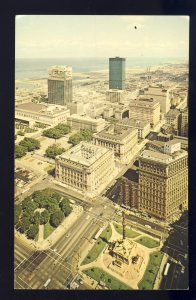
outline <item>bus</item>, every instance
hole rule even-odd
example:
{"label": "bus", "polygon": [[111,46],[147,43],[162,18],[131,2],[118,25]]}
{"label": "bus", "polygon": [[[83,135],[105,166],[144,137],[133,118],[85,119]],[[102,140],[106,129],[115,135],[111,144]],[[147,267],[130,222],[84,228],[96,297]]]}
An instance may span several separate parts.
{"label": "bus", "polygon": [[103,229],[104,228],[100,228],[94,237],[95,240],[97,240],[101,233]]}
{"label": "bus", "polygon": [[164,275],[165,277],[168,273],[169,267],[170,267],[170,263],[167,263],[164,271]]}
{"label": "bus", "polygon": [[50,282],[52,280],[50,278],[45,282],[44,287],[46,288]]}

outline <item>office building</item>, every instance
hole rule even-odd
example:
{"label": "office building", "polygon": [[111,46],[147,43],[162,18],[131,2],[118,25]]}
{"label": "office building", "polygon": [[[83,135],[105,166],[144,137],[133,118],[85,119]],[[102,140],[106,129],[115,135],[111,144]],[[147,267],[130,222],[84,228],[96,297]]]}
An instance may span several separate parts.
{"label": "office building", "polygon": [[95,145],[99,145],[114,150],[115,158],[121,160],[121,162],[126,163],[127,163],[132,154],[132,150],[135,146],[137,144],[138,138],[138,133],[137,129],[133,128],[128,128],[123,126],[117,125],[112,125],[114,124],[110,125],[105,129],[98,133],[93,135],[93,142]]}
{"label": "office building", "polygon": [[138,208],[138,172],[134,166],[132,168],[127,170],[127,172],[121,177],[120,182],[120,194],[119,196],[121,204],[122,204],[128,208]]}
{"label": "office building", "polygon": [[166,122],[166,124],[170,124],[174,130],[174,132],[177,136],[179,134],[180,130],[180,111],[177,109],[170,109],[165,116]]}
{"label": "office building", "polygon": [[137,98],[139,99],[131,100],[129,105],[130,113],[130,119],[135,119],[141,121],[147,121],[149,124],[150,122],[151,127],[154,127],[159,123],[160,119],[160,103],[151,98],[147,98],[143,99]]}
{"label": "office building", "polygon": [[105,120],[101,118],[94,119],[87,116],[80,116],[76,114],[74,114],[67,118],[67,122],[71,127],[72,129],[80,131],[80,129],[89,129],[93,131],[94,132],[98,132],[104,129],[104,128],[106,124]]}
{"label": "office building", "polygon": [[148,98],[152,98],[157,101],[158,101],[160,105],[160,109],[161,113],[167,113],[169,110],[171,105],[170,101],[169,90],[167,90],[164,88],[160,86],[149,86],[149,87],[144,89],[144,95],[140,97]]}
{"label": "office building", "polygon": [[138,130],[138,139],[143,139],[149,134],[151,129],[150,127],[150,123],[146,121],[140,121],[140,120],[124,118],[125,119],[118,120],[118,124],[122,126],[124,126],[128,128],[134,128]]}
{"label": "office building", "polygon": [[111,89],[112,90],[107,90],[106,93],[106,100],[107,102],[116,103],[122,103],[124,99],[124,92],[123,90]]}
{"label": "office building", "polygon": [[[188,197],[188,176],[187,155],[187,151],[179,150],[179,143],[176,145],[165,145],[164,153],[151,150],[144,150],[139,159],[139,175],[138,198],[138,209],[158,218],[165,220],[171,219],[174,214],[187,209]],[[171,142],[170,140],[167,144]]]}
{"label": "office building", "polygon": [[55,176],[56,180],[64,184],[69,188],[73,188],[79,191],[85,192],[89,194],[98,194],[100,190],[105,188],[112,179],[115,167],[114,160],[114,154],[112,150],[85,142],[80,142],[79,144],[70,149],[66,152],[56,157],[55,172]]}
{"label": "office building", "polygon": [[179,124],[179,135],[184,137],[188,137],[188,110],[187,108],[183,110],[182,110],[180,115]]}
{"label": "office building", "polygon": [[63,106],[67,105],[72,102],[72,68],[67,66],[53,66],[49,69],[48,88],[48,103],[52,104],[63,105]]}
{"label": "office building", "polygon": [[125,58],[116,57],[114,58],[109,58],[109,89],[115,89],[124,90],[125,86]]}
{"label": "office building", "polygon": [[42,103],[38,103],[28,102],[30,103],[26,103],[19,105],[17,105],[15,109],[15,120],[21,122],[28,123],[26,124],[32,125],[36,122],[49,125],[55,125],[59,123],[65,122],[67,121],[67,117],[70,115],[70,111],[65,106],[50,104]]}

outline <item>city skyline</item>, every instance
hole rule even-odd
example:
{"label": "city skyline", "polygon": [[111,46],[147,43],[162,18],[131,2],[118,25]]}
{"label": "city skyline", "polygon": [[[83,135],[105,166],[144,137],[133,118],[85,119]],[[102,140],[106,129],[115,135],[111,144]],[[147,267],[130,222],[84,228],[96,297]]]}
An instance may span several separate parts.
{"label": "city skyline", "polygon": [[54,57],[54,52],[56,58],[71,57],[112,57],[116,56],[125,57],[172,57],[188,59],[189,47],[189,16],[183,16],[120,16],[66,15],[62,16],[52,15],[18,15],[16,18],[16,58],[47,58]]}

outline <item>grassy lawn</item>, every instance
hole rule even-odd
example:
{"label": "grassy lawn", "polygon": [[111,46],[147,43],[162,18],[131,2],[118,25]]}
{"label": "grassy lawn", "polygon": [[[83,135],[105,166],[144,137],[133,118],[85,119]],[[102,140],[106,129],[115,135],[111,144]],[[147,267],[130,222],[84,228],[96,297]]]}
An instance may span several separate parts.
{"label": "grassy lawn", "polygon": [[152,290],[154,285],[155,280],[160,266],[163,257],[163,253],[161,252],[155,252],[150,255],[150,259],[148,264],[144,275],[138,286],[140,290]]}
{"label": "grassy lawn", "polygon": [[47,139],[45,137],[41,137],[37,139],[41,142]]}
{"label": "grassy lawn", "polygon": [[112,290],[131,290],[131,287],[128,286],[114,277],[107,273],[101,269],[97,268],[92,268],[83,271],[84,273],[92,278],[98,282],[102,281],[105,283],[106,287]]}
{"label": "grassy lawn", "polygon": [[[125,231],[125,233],[126,237],[130,238],[134,238],[140,235],[140,234],[136,232],[131,229],[126,228]],[[114,223],[113,224],[114,226],[116,231],[120,234],[122,235],[122,226],[118,224]]]}
{"label": "grassy lawn", "polygon": [[95,244],[92,249],[91,249],[86,257],[83,261],[81,265],[87,264],[95,260],[100,254],[103,250],[106,244],[109,240],[111,236],[112,232],[110,225],[108,225],[106,229],[102,232],[100,236],[97,240]]}
{"label": "grassy lawn", "polygon": [[44,227],[44,239],[46,239],[56,228],[51,226],[49,223],[49,222],[45,224]]}
{"label": "grassy lawn", "polygon": [[141,244],[145,246],[145,247],[152,248],[160,246],[160,242],[151,238],[150,238],[146,236],[142,236],[142,237],[136,240],[136,242]]}

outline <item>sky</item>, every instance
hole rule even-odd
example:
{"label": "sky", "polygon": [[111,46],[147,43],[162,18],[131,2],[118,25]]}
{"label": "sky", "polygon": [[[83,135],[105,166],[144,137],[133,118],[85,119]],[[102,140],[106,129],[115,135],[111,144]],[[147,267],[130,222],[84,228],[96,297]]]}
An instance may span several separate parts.
{"label": "sky", "polygon": [[73,15],[18,15],[16,18],[16,31],[15,40],[16,58],[64,58],[71,57],[75,58],[90,57],[112,57],[116,56],[125,57],[161,57],[159,58],[170,57],[188,59],[189,45],[189,16],[133,16],[129,15],[125,16]]}

